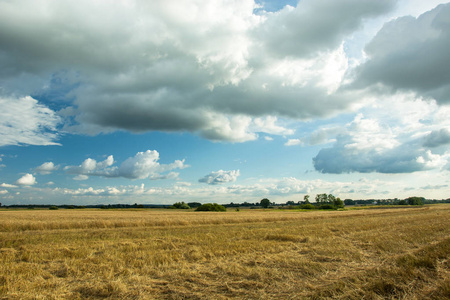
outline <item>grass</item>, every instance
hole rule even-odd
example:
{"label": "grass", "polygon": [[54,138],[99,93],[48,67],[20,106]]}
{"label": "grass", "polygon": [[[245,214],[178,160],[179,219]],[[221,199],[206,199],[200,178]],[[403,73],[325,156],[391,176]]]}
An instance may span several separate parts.
{"label": "grass", "polygon": [[273,210],[245,210],[220,213],[164,210],[30,210],[0,211],[0,299],[270,299],[319,299],[324,298],[349,299],[450,299],[450,205],[434,205],[413,209],[384,209],[370,210],[297,212]]}

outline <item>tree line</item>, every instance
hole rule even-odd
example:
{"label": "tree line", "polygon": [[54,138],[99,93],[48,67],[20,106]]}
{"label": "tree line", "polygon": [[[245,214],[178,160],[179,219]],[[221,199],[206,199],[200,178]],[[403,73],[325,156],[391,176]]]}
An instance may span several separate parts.
{"label": "tree line", "polygon": [[[266,197],[256,202],[231,203],[220,205],[226,208],[237,208],[241,207],[254,208],[273,208],[278,207],[308,209],[339,209],[345,206],[364,205],[422,205],[427,204],[450,203],[450,198],[444,199],[427,199],[424,197],[419,197],[415,196],[404,199],[367,199],[361,200],[347,199],[343,200],[331,194],[324,193],[315,195],[314,202],[310,202],[310,195],[305,195],[302,200],[296,202],[291,200],[284,203],[277,203],[273,202]],[[75,205],[67,205],[69,204],[57,205],[50,204],[44,205],[31,204],[3,205],[0,202],[0,207],[4,208],[21,209],[78,209],[89,208],[112,209],[129,209],[152,208],[187,209],[196,209],[204,204],[213,205],[213,203],[207,203],[203,204],[199,202],[177,202],[171,205],[165,204],[115,204]]]}

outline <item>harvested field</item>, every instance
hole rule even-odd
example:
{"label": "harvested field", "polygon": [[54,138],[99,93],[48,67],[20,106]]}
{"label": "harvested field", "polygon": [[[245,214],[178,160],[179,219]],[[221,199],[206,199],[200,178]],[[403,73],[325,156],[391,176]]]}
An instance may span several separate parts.
{"label": "harvested field", "polygon": [[416,208],[334,211],[317,211],[245,210],[220,213],[164,210],[0,210],[0,299],[213,299],[317,299],[324,298],[347,299],[450,299],[450,205],[433,205]]}

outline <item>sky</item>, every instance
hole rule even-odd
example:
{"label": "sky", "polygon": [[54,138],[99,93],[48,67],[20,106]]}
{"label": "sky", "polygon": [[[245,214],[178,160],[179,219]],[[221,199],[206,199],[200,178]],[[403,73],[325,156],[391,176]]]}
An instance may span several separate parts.
{"label": "sky", "polygon": [[342,199],[379,199],[421,196],[431,199],[450,198],[450,2],[434,0],[316,0],[286,1],[220,0],[152,1],[134,0],[106,1],[32,0],[0,0],[0,201],[3,205],[26,204],[170,204],[178,201],[228,203],[257,202],[264,197],[278,203],[303,200],[305,194],[331,193]]}

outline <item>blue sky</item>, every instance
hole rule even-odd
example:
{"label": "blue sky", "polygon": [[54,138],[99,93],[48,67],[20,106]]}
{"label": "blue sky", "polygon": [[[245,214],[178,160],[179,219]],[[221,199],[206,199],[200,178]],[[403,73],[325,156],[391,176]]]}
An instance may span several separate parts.
{"label": "blue sky", "polygon": [[256,1],[123,1],[112,4],[108,1],[35,1],[32,9],[27,0],[0,1],[0,178],[0,202],[4,204],[80,204],[204,202],[255,202],[265,197],[279,203],[302,200],[305,194],[331,193],[344,199],[403,198],[414,195],[437,199],[448,198],[450,193],[450,58],[448,54],[450,9],[448,1],[393,0],[373,1],[350,0]]}

